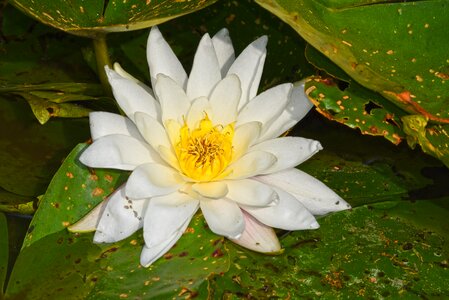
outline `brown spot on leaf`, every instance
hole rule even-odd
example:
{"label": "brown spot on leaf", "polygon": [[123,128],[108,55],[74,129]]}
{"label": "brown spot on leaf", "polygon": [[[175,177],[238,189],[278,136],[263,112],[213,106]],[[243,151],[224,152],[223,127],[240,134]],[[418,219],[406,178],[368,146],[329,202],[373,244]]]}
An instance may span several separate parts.
{"label": "brown spot on leaf", "polygon": [[103,194],[104,192],[104,190],[98,187],[96,188],[92,191],[92,196],[99,196]]}
{"label": "brown spot on leaf", "polygon": [[220,250],[222,249],[215,249],[217,250],[213,251],[212,256],[212,257],[216,258],[221,257],[225,254]]}

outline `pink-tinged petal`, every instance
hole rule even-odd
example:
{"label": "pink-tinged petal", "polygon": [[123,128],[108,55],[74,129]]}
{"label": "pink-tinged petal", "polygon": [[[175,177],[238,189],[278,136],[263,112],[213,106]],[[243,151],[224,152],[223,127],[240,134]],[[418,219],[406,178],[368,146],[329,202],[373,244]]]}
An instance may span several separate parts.
{"label": "pink-tinged petal", "polygon": [[177,231],[187,222],[188,223],[199,207],[199,201],[185,194],[175,192],[168,195],[151,198],[144,219],[144,237],[146,246],[150,248],[164,242],[168,236],[172,236]]}
{"label": "pink-tinged petal", "polygon": [[160,106],[150,93],[149,93],[137,83],[121,76],[116,72],[105,66],[105,70],[115,98],[121,109],[125,112],[129,119],[134,120],[134,113],[138,111],[144,112],[156,119],[160,119]]}
{"label": "pink-tinged petal", "polygon": [[267,152],[261,151],[252,151],[247,153],[240,158],[229,166],[223,173],[224,179],[240,179],[252,177],[262,173],[276,163],[277,159],[273,154]]}
{"label": "pink-tinged petal", "polygon": [[133,201],[126,198],[123,186],[122,187],[114,192],[109,198],[96,228],[94,239],[94,243],[112,243],[127,238],[142,227],[144,210],[145,210],[149,200],[141,200]]}
{"label": "pink-tinged petal", "polygon": [[163,242],[153,247],[148,247],[145,245],[142,250],[140,260],[141,265],[145,267],[149,266],[158,259],[170,250],[173,246],[179,239],[182,235],[186,229],[190,221],[186,221],[181,227],[181,228],[170,236],[166,238]]}
{"label": "pink-tinged petal", "polygon": [[165,129],[161,123],[157,120],[146,114],[138,111],[135,115],[135,123],[139,131],[147,142],[149,144],[153,147],[154,150],[158,151],[159,146],[163,146],[171,149],[171,144],[168,137]]}
{"label": "pink-tinged petal", "polygon": [[173,79],[181,88],[185,90],[187,83],[187,75],[182,65],[168,44],[163,37],[158,28],[155,25],[150,32],[147,45],[147,58],[150,70],[151,82],[154,89],[158,73],[159,74],[163,74]]}
{"label": "pink-tinged petal", "polygon": [[256,150],[263,151],[273,154],[277,159],[276,163],[261,173],[265,174],[274,173],[285,169],[295,167],[308,159],[323,148],[318,141],[299,137],[281,137],[260,143],[250,148],[250,151]]}
{"label": "pink-tinged petal", "polygon": [[237,115],[237,109],[241,94],[240,80],[235,74],[231,74],[219,82],[215,87],[210,97],[210,105],[212,113],[210,117],[214,124],[226,125],[236,121]]}
{"label": "pink-tinged petal", "polygon": [[81,155],[79,159],[86,166],[93,168],[108,168],[126,170],[132,170],[136,167],[142,164],[156,162],[162,162],[160,156],[147,144],[127,135],[109,135],[98,139],[91,144]]}
{"label": "pink-tinged petal", "polygon": [[202,38],[200,42],[195,55],[191,73],[188,80],[186,93],[190,100],[200,97],[208,97],[215,86],[221,79],[221,75],[220,68],[213,44],[209,34],[205,34]]}
{"label": "pink-tinged petal", "polygon": [[299,201],[314,215],[321,215],[333,212],[345,210],[352,208],[349,204],[323,183],[315,178],[300,170],[293,168],[267,175],[254,177],[255,179],[270,185],[284,190],[293,196]]}
{"label": "pink-tinged petal", "polygon": [[164,165],[153,163],[139,165],[131,174],[126,184],[126,195],[131,199],[141,199],[170,194],[175,191],[184,183],[183,179],[176,170]]}
{"label": "pink-tinged petal", "polygon": [[89,120],[90,126],[91,136],[94,141],[102,137],[113,134],[127,135],[143,141],[143,137],[141,135],[133,122],[129,119],[120,115],[112,113],[106,112],[91,112],[89,115]]}
{"label": "pink-tinged petal", "polygon": [[214,233],[230,238],[239,238],[244,230],[245,226],[243,215],[241,210],[237,204],[225,198],[224,199],[204,200],[200,201],[200,206],[203,214],[209,227]]}
{"label": "pink-tinged petal", "polygon": [[254,121],[260,122],[262,125],[262,134],[269,126],[283,111],[289,99],[292,88],[291,84],[287,83],[276,86],[260,94],[241,109],[237,119],[237,126],[246,123]]}
{"label": "pink-tinged petal", "polygon": [[254,98],[257,93],[262,73],[266,55],[266,45],[268,40],[266,36],[263,36],[258,39],[246,47],[243,52],[239,55],[229,69],[227,74],[236,74],[239,78],[241,82],[242,94],[239,105],[239,109],[245,106],[250,100]]}
{"label": "pink-tinged petal", "polygon": [[264,207],[265,206],[275,205],[278,201],[278,196],[276,192],[270,186],[258,181],[251,179],[242,179],[240,180],[228,180],[222,181],[227,184],[228,191],[226,197],[233,201],[243,205]]}
{"label": "pink-tinged petal", "polygon": [[163,124],[166,125],[165,122],[171,119],[176,121],[183,124],[183,119],[187,114],[189,110],[191,105],[190,101],[182,88],[174,81],[171,78],[161,74],[158,74],[155,86],[155,92],[159,100],[161,105],[162,117]]}
{"label": "pink-tinged petal", "polygon": [[204,197],[217,199],[222,198],[226,196],[228,192],[228,187],[226,183],[222,181],[217,181],[213,182],[202,182],[196,183],[192,185],[192,190],[197,193]]}
{"label": "pink-tinged petal", "polygon": [[274,230],[270,227],[265,225],[244,211],[243,210],[243,214],[245,222],[245,229],[242,234],[240,238],[236,239],[229,239],[233,242],[243,247],[257,252],[264,253],[268,253],[275,254],[281,252],[281,247],[278,239]]}
{"label": "pink-tinged petal", "polygon": [[235,59],[235,55],[233,45],[227,29],[223,28],[213,36],[212,41],[217,57],[221,72],[223,79],[230,68]]}
{"label": "pink-tinged petal", "polygon": [[106,206],[107,203],[109,198],[107,198],[99,204],[86,215],[78,221],[67,228],[71,232],[80,232],[78,233],[90,232],[95,231]]}
{"label": "pink-tinged petal", "polygon": [[259,141],[262,141],[278,137],[298,123],[310,110],[313,106],[312,102],[308,99],[304,91],[304,81],[300,81],[294,85],[289,101],[279,117],[274,120],[259,138]]}
{"label": "pink-tinged petal", "polygon": [[253,207],[240,205],[242,208],[258,220],[268,226],[286,230],[296,230],[315,229],[319,227],[319,225],[312,214],[293,196],[281,189],[275,187],[274,189],[279,197],[279,202],[277,205],[266,207]]}

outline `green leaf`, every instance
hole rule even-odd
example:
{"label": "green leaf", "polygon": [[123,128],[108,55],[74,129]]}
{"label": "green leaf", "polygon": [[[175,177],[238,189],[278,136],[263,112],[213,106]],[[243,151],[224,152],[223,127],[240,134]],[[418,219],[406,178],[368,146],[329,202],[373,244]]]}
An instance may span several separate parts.
{"label": "green leaf", "polygon": [[0,212],[0,297],[1,299],[3,294],[5,283],[8,266],[9,253],[8,235],[7,220],[4,214]]}
{"label": "green leaf", "polygon": [[351,128],[358,128],[362,134],[377,136],[382,136],[394,144],[399,144],[405,135],[402,131],[400,118],[406,114],[398,109],[379,95],[353,82],[349,82],[349,86],[342,91],[332,77],[323,77],[315,76],[308,79],[306,83],[306,93],[316,106],[317,111],[329,119],[343,124]]}
{"label": "green leaf", "polygon": [[444,0],[418,1],[387,3],[383,1],[346,1],[342,2],[331,0],[327,1],[305,0],[256,0],[256,2],[276,15],[291,26],[308,42],[329,58],[359,83],[368,88],[380,93],[400,107],[414,114],[421,114],[433,121],[449,123],[449,101],[447,90],[447,81],[449,77],[449,63],[447,53],[449,20],[446,16],[449,12],[449,3]]}
{"label": "green leaf", "polygon": [[215,235],[208,229],[203,217],[199,214],[193,219],[185,233],[175,246],[157,262],[148,268],[144,268],[139,265],[139,257],[144,242],[140,231],[129,238],[118,243],[101,245],[93,244],[93,234],[72,234],[67,231],[65,227],[81,218],[123,182],[126,176],[125,172],[97,169],[94,174],[78,162],[79,154],[88,146],[80,143],[66,159],[52,181],[33,219],[25,239],[23,248],[14,267],[7,290],[7,296],[14,298],[29,299],[47,298],[52,299],[107,299],[125,297],[147,299],[166,299],[178,296],[196,295],[196,289],[213,274],[223,273],[230,267],[227,253],[223,246],[223,238]]}
{"label": "green leaf", "polygon": [[215,2],[215,0],[172,1],[172,0],[148,1],[131,0],[127,1],[116,0],[90,1],[77,0],[68,2],[64,0],[13,0],[9,2],[27,14],[43,23],[73,34],[92,37],[100,33],[119,32],[145,28],[159,24],[169,20],[201,9]]}
{"label": "green leaf", "polygon": [[232,264],[229,271],[221,276],[216,276],[209,286],[201,288],[210,290],[212,299],[259,298],[287,298],[296,299],[320,297],[326,299],[365,297],[382,298],[386,297],[414,299],[427,298],[444,298],[449,296],[449,288],[445,283],[449,275],[448,260],[447,254],[449,249],[447,220],[449,213],[447,204],[449,197],[434,202],[426,201],[409,202],[393,201],[375,205],[358,207],[350,211],[334,214],[320,219],[320,229],[313,231],[298,231],[288,233],[280,240],[285,250],[282,255],[272,257],[254,253],[233,245],[229,245]]}
{"label": "green leaf", "polygon": [[424,152],[439,159],[449,168],[449,125],[435,125],[427,127],[428,121],[423,115],[409,115],[402,118],[404,125],[404,131],[407,135],[407,142],[413,149],[418,143]]}

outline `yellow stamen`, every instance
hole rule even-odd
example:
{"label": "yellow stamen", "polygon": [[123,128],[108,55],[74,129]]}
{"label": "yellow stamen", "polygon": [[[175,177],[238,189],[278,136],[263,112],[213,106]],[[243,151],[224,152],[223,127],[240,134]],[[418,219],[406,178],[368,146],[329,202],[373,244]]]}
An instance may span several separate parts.
{"label": "yellow stamen", "polygon": [[187,176],[198,181],[211,181],[225,169],[231,161],[233,152],[232,144],[234,133],[234,124],[229,124],[224,127],[220,125],[214,127],[207,114],[200,122],[198,127],[192,130],[185,124],[180,130],[178,142],[174,146],[181,170]]}

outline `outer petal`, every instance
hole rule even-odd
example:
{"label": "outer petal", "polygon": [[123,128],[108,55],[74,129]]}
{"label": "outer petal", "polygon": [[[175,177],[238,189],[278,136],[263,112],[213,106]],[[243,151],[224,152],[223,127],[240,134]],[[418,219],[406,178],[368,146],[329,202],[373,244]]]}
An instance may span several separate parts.
{"label": "outer petal", "polygon": [[152,163],[139,165],[131,174],[126,185],[126,195],[131,199],[141,199],[164,195],[174,192],[184,183],[182,178],[177,171],[169,167],[160,164]]}
{"label": "outer petal", "polygon": [[240,80],[235,74],[231,74],[219,82],[215,87],[210,97],[210,104],[212,113],[211,118],[215,124],[220,124],[226,126],[226,125],[236,121],[237,115],[237,110],[238,104],[240,100],[241,94]]}
{"label": "outer petal", "polygon": [[227,74],[236,74],[240,79],[242,87],[242,96],[239,105],[239,109],[245,106],[257,93],[257,92],[261,77],[266,54],[266,45],[268,40],[266,36],[263,36],[258,39],[246,47],[242,53],[237,58],[231,66]]}
{"label": "outer petal", "polygon": [[262,173],[276,163],[277,159],[273,154],[267,152],[259,151],[253,151],[249,152],[233,163],[222,173],[225,174],[229,174],[225,179],[241,179],[250,177],[255,176]]}
{"label": "outer petal", "polygon": [[221,80],[221,75],[220,68],[213,44],[209,35],[205,34],[201,40],[195,55],[191,73],[188,80],[186,93],[190,100],[203,96],[208,98],[215,85]]}
{"label": "outer petal", "polygon": [[147,57],[150,70],[151,80],[153,88],[155,87],[157,76],[159,74],[163,74],[171,78],[181,87],[185,90],[187,83],[187,75],[184,69],[174,53],[160,32],[157,26],[153,26],[150,32],[147,45]]}
{"label": "outer petal", "polygon": [[239,238],[244,230],[245,225],[242,212],[237,204],[224,198],[225,199],[205,200],[200,201],[201,209],[209,227],[214,233],[230,238]]}
{"label": "outer petal", "polygon": [[240,204],[251,206],[258,206],[263,207],[265,206],[276,205],[279,200],[277,193],[268,185],[262,183],[255,180],[249,179],[243,179],[239,180],[230,180],[224,181],[227,185],[228,189],[227,198]]}
{"label": "outer petal", "polygon": [[245,206],[240,206],[246,211],[258,220],[268,226],[288,230],[294,230],[315,229],[319,227],[319,225],[312,214],[293,196],[279,188],[274,188],[279,196],[279,203],[274,206],[260,208]]}
{"label": "outer petal", "polygon": [[330,212],[339,211],[351,208],[349,204],[324,184],[320,181],[300,170],[292,168],[279,172],[254,178],[260,181],[284,190],[295,197],[298,200],[314,215],[322,215]]}
{"label": "outer petal", "polygon": [[238,116],[237,125],[243,124],[248,122],[257,121],[263,124],[262,132],[264,132],[269,126],[283,111],[289,99],[292,85],[288,83],[286,84],[278,85],[260,94],[241,110]]}
{"label": "outer petal", "polygon": [[134,120],[134,113],[138,111],[144,112],[156,119],[160,119],[160,104],[153,98],[154,97],[138,84],[131,80],[122,77],[117,73],[105,66],[105,70],[112,88],[114,96],[121,108],[131,120]]}
{"label": "outer petal", "polygon": [[84,165],[94,168],[108,168],[126,170],[132,170],[137,166],[146,163],[157,162],[161,162],[159,155],[148,145],[130,136],[124,135],[108,135],[97,140],[82,153],[79,159]]}
{"label": "outer petal", "polygon": [[171,236],[183,226],[186,222],[189,223],[192,217],[199,207],[199,201],[185,194],[176,192],[168,195],[152,198],[149,203],[144,220],[144,237],[146,246],[150,248],[164,242],[167,237]]}
{"label": "outer petal", "polygon": [[168,251],[179,239],[182,235],[186,229],[190,221],[186,221],[179,230],[175,232],[172,236],[167,237],[167,239],[162,242],[154,247],[150,248],[146,246],[143,247],[140,259],[141,266],[147,267],[149,266]]}
{"label": "outer petal", "polygon": [[183,89],[174,81],[169,77],[161,74],[157,76],[157,81],[155,85],[155,91],[161,104],[162,116],[162,121],[164,122],[164,126],[167,120],[172,119],[178,121],[179,123],[183,123],[183,117],[185,117],[190,107],[190,101],[187,97]]}
{"label": "outer petal", "polygon": [[78,221],[67,228],[71,232],[90,232],[95,231],[97,227],[101,217],[104,211],[109,198],[107,198],[99,204],[86,215]]}
{"label": "outer petal", "polygon": [[285,108],[282,112],[280,116],[274,120],[261,136],[259,140],[260,141],[271,139],[279,136],[291,128],[305,116],[310,110],[313,106],[312,102],[308,99],[304,91],[304,81],[300,81],[294,85],[289,101]]}
{"label": "outer petal", "polygon": [[254,251],[264,253],[275,253],[280,252],[281,248],[280,244],[275,232],[272,228],[261,223],[256,219],[244,211],[243,212],[245,223],[245,229],[240,238],[238,239],[231,239],[231,241],[241,246]]}
{"label": "outer petal", "polygon": [[168,137],[165,129],[162,124],[155,119],[150,116],[146,114],[138,111],[135,115],[135,123],[140,132],[148,143],[152,146],[154,150],[158,151],[159,146],[163,146],[170,149],[171,148],[171,144]]}
{"label": "outer petal", "polygon": [[119,75],[136,83],[144,89],[151,95],[154,97],[154,94],[151,88],[143,83],[127,72],[122,68],[120,64],[116,62],[113,66],[114,71],[116,71]]}
{"label": "outer petal", "polygon": [[212,41],[217,57],[221,72],[223,79],[230,68],[235,59],[235,55],[233,45],[227,29],[223,28],[213,36]]}
{"label": "outer petal", "polygon": [[285,169],[294,167],[305,161],[323,148],[318,141],[297,137],[283,137],[275,139],[269,140],[258,144],[250,148],[250,151],[255,150],[269,152],[278,158],[275,164],[262,173],[267,174],[277,172]]}
{"label": "outer petal", "polygon": [[139,140],[144,140],[134,124],[131,120],[127,118],[117,114],[106,112],[91,112],[89,115],[90,128],[92,140],[96,140],[100,138],[108,135],[115,134],[126,135],[131,136]]}
{"label": "outer petal", "polygon": [[126,238],[142,227],[143,221],[142,217],[148,201],[144,200],[133,201],[126,198],[124,190],[122,186],[110,196],[108,201],[97,226],[94,238],[94,243],[112,243]]}

